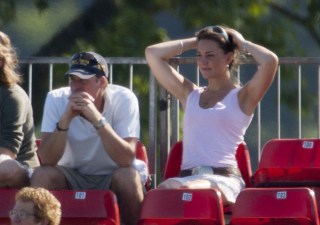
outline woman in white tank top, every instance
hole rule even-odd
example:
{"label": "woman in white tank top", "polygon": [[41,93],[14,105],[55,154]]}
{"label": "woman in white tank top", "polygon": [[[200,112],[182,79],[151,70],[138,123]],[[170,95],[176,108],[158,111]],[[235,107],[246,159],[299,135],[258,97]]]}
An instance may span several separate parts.
{"label": "woman in white tank top", "polygon": [[[242,142],[246,131],[252,119],[255,108],[273,81],[279,60],[276,55],[266,48],[246,40],[240,33],[233,29],[220,26],[211,26],[201,29],[194,37],[164,42],[147,47],[145,52],[147,60],[153,74],[161,85],[179,100],[185,112],[183,127],[183,156],[180,177],[171,178],[159,184],[157,188],[216,188],[221,191],[224,204],[233,203],[244,185],[243,181],[237,169],[235,154],[238,144]],[[197,61],[202,77],[208,81],[208,85],[204,87],[199,87],[181,74],[168,64],[168,59],[191,49],[197,49]],[[232,77],[232,72],[236,66],[239,55],[244,51],[252,55],[259,67],[253,77],[242,88]]]}

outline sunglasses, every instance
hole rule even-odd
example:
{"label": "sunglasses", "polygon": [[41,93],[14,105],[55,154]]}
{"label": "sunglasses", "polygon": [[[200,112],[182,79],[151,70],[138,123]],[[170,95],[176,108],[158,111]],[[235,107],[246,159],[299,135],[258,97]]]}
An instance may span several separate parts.
{"label": "sunglasses", "polygon": [[102,76],[106,76],[106,68],[103,68],[106,66],[101,65],[101,63],[95,57],[95,56],[89,53],[78,53],[74,55],[73,56],[71,59],[71,66],[76,65],[80,65],[94,67],[101,71],[101,74],[96,74]]}
{"label": "sunglasses", "polygon": [[230,44],[230,43],[227,32],[226,33],[225,29],[219,26],[208,26],[202,29],[198,32],[197,31],[195,35],[197,36],[198,34],[207,30],[209,30],[220,35],[220,36],[224,38],[227,43]]}

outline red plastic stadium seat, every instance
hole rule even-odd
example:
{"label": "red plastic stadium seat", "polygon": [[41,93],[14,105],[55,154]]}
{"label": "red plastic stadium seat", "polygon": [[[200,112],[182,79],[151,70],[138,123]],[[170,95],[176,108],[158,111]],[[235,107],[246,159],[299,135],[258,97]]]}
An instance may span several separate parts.
{"label": "red plastic stadium seat", "polygon": [[3,225],[9,225],[11,224],[9,215],[9,211],[12,210],[15,204],[15,195],[17,191],[16,189],[0,189],[0,224]]}
{"label": "red plastic stadium seat", "polygon": [[319,225],[317,208],[314,193],[311,189],[305,188],[249,188],[242,191],[239,195],[234,206],[230,221],[230,225]]}
{"label": "red plastic stadium seat", "polygon": [[[181,141],[177,141],[172,147],[169,153],[166,165],[164,174],[164,178],[165,180],[169,178],[178,176],[179,175],[182,159],[183,146],[183,142]],[[251,167],[250,155],[247,147],[245,143],[241,143],[238,147],[236,154],[236,157],[239,169],[247,187],[251,187],[252,170]]]}
{"label": "red plastic stadium seat", "polygon": [[183,143],[182,141],[178,141],[172,146],[168,156],[164,173],[164,180],[165,180],[172,177],[176,177],[178,176],[181,169],[182,158],[183,148]]}
{"label": "red plastic stadium seat", "polygon": [[137,142],[136,151],[136,158],[141,160],[145,162],[147,167],[148,177],[148,179],[145,185],[145,187],[147,191],[151,190],[151,182],[149,166],[148,157],[146,148],[142,142],[140,141]]}
{"label": "red plastic stadium seat", "polygon": [[266,143],[263,148],[261,157],[258,168],[253,177],[254,182],[254,186],[258,187],[265,186],[320,186],[320,139],[273,139]]}
{"label": "red plastic stadium seat", "polygon": [[221,196],[220,192],[214,189],[153,189],[148,192],[144,200],[138,225],[173,225],[177,224],[182,225],[188,225],[192,224],[203,225],[225,225],[223,214],[223,210]]}
{"label": "red plastic stadium seat", "polygon": [[[62,212],[62,217],[60,225],[120,225],[119,218],[119,211],[117,201],[115,196],[113,192],[104,190],[84,191],[80,191],[63,190],[59,191],[51,191],[57,198],[61,202]],[[0,189],[0,225],[10,225],[9,211],[13,209],[15,202],[15,195],[17,191],[16,189]]]}
{"label": "red plastic stadium seat", "polygon": [[[183,142],[181,141],[177,141],[172,147],[169,153],[165,169],[164,176],[164,180],[168,179],[169,178],[178,176],[181,168],[182,159],[183,147]],[[251,187],[252,185],[251,179],[252,177],[252,173],[250,156],[249,151],[246,144],[245,143],[241,143],[238,147],[236,154],[237,163],[243,179],[246,185],[246,187]],[[232,209],[232,204],[224,207],[224,214],[231,213]]]}
{"label": "red plastic stadium seat", "polygon": [[39,148],[41,144],[41,139],[36,139],[36,147]]}
{"label": "red plastic stadium seat", "polygon": [[115,194],[111,191],[105,190],[88,190],[84,191],[64,190],[57,191],[51,191],[57,198],[61,202],[62,212],[62,216],[60,225],[120,225],[119,212],[118,205]]}
{"label": "red plastic stadium seat", "polygon": [[252,174],[251,163],[250,154],[247,146],[245,143],[240,143],[236,152],[236,158],[239,170],[240,170],[242,177],[245,183],[247,188],[252,186]]}

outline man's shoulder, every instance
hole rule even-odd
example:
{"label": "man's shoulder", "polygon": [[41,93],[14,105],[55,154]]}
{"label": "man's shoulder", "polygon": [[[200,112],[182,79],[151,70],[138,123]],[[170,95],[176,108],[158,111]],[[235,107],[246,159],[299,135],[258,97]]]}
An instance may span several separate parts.
{"label": "man's shoulder", "polygon": [[53,97],[60,97],[69,96],[71,92],[71,91],[70,87],[63,87],[49,91],[48,95],[52,96]]}
{"label": "man's shoulder", "polygon": [[122,86],[113,84],[109,84],[107,88],[106,92],[113,97],[123,97],[127,96],[134,97],[135,95],[129,88]]}
{"label": "man's shoulder", "polygon": [[107,89],[113,90],[116,91],[127,91],[131,92],[132,91],[128,88],[120,85],[113,84],[109,84],[107,87]]}

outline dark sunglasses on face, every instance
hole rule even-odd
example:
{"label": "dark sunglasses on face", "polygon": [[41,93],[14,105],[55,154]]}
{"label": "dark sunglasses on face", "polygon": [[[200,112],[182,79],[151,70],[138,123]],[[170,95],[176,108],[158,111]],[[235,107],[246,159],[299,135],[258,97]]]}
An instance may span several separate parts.
{"label": "dark sunglasses on face", "polygon": [[101,71],[102,71],[104,76],[106,76],[105,69],[93,55],[89,53],[76,53],[71,59],[71,65],[81,65],[95,67]]}
{"label": "dark sunglasses on face", "polygon": [[225,29],[219,26],[210,26],[206,27],[202,29],[198,32],[196,32],[196,36],[200,33],[206,30],[211,30],[213,32],[218,34],[222,36],[228,44],[230,43],[227,32],[226,33]]}

